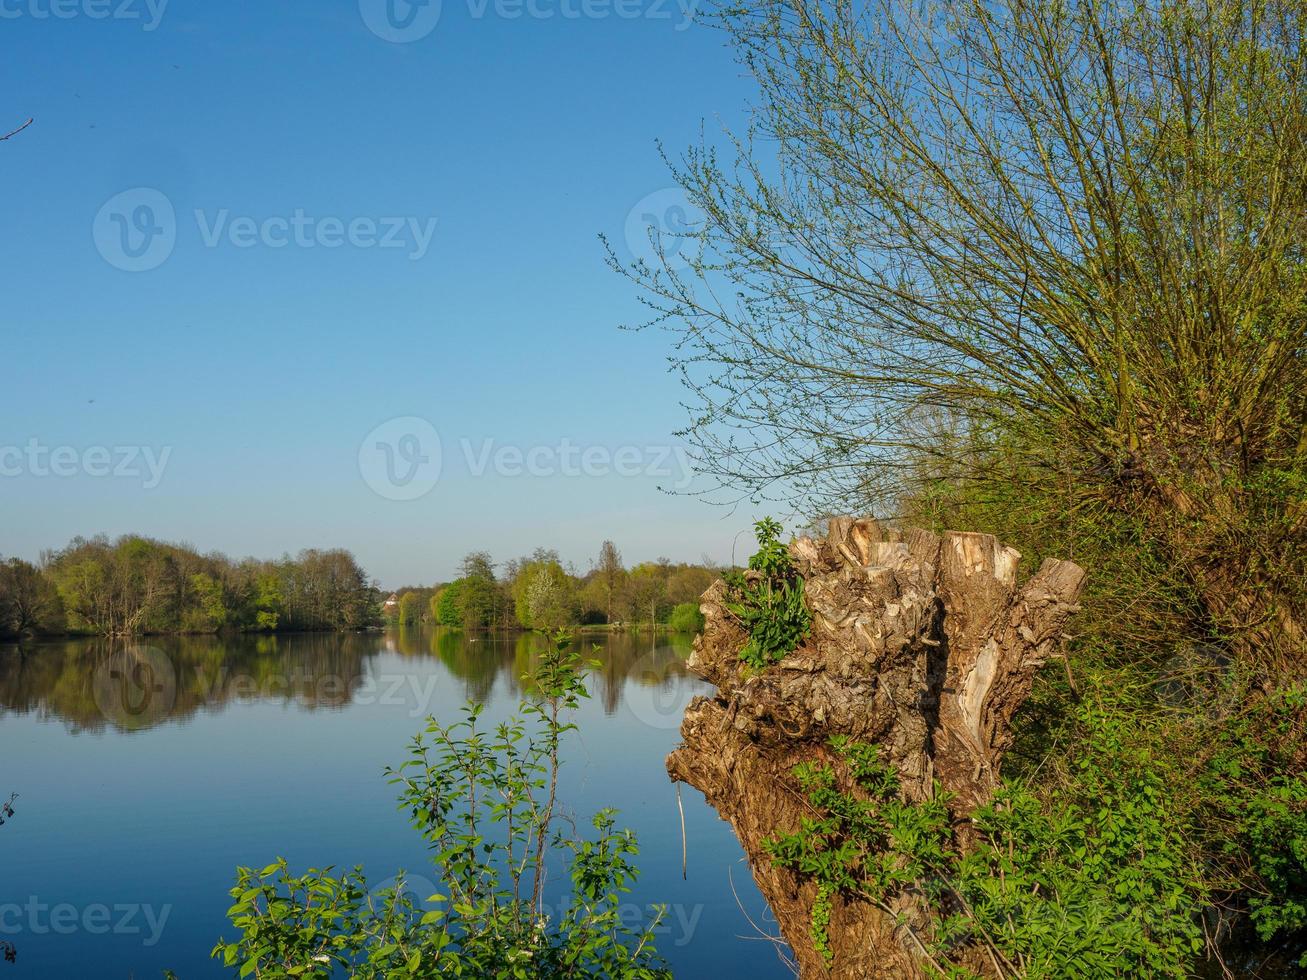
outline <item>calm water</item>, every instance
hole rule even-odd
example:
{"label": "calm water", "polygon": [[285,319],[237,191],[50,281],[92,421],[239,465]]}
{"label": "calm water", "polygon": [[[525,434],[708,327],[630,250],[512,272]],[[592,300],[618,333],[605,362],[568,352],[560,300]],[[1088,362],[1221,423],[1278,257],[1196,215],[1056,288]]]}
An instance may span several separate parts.
{"label": "calm water", "polygon": [[[234,935],[225,917],[235,867],[286,857],[294,868],[363,865],[371,883],[382,883],[400,869],[430,876],[424,850],[381,775],[384,765],[399,763],[427,713],[449,723],[468,699],[483,702],[492,723],[515,708],[535,648],[531,637],[469,640],[456,633],[403,631],[385,634],[151,639],[145,652],[145,691],[121,684],[122,652],[98,640],[0,648],[0,800],[18,792],[17,815],[0,830],[0,936],[19,948],[16,966],[0,963],[0,977],[158,977],[169,967],[183,979],[227,976],[207,955],[218,937]],[[673,907],[658,947],[681,977],[748,976],[757,980],[790,975],[755,927],[775,932],[734,838],[694,789],[682,788],[689,844],[689,878],[681,878],[681,840],[675,794],[663,767],[688,699],[708,689],[682,666],[689,640],[626,636],[605,640],[567,757],[562,793],[567,809],[584,820],[606,804],[620,807],[619,824],[638,831],[643,875],[631,899],[631,912],[658,901]]]}

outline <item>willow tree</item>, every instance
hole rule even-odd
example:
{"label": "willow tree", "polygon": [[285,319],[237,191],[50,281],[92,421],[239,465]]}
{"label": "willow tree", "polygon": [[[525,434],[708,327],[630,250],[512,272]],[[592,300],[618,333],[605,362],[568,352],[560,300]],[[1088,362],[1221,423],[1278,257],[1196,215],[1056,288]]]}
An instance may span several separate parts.
{"label": "willow tree", "polygon": [[716,12],[762,92],[748,133],[731,137],[729,152],[704,144],[672,166],[699,218],[685,242],[652,235],[659,261],[628,265],[662,324],[680,333],[675,360],[695,398],[690,429],[701,469],[745,496],[803,498],[812,511],[882,502],[941,475],[972,482],[1016,479],[1059,488],[1063,517],[1094,507],[1132,515],[1189,584],[1203,629],[1266,663],[1302,660],[1306,466],[1304,340],[1307,329],[1307,172],[1302,0],[999,0],[828,2],[765,0]]}

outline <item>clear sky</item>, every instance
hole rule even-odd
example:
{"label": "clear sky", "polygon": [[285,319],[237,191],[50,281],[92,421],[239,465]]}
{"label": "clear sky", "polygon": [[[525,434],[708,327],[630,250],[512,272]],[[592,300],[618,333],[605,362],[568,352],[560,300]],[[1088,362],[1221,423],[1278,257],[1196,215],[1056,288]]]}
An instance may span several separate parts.
{"label": "clear sky", "polygon": [[451,0],[418,6],[395,0],[0,0],[0,134],[35,116],[32,127],[0,145],[4,193],[0,259],[0,553],[32,559],[80,534],[139,532],[233,554],[273,557],[309,546],[346,546],[387,586],[449,578],[463,552],[484,547],[500,561],[546,545],[583,568],[607,536],[629,561],[747,555],[750,509],[729,512],[657,489],[684,482],[671,433],[684,422],[679,383],[667,371],[668,336],[617,329],[640,315],[631,286],[605,267],[598,233],[607,233],[625,256],[643,244],[645,215],[674,227],[680,212],[655,140],[678,152],[700,134],[738,126],[751,89],[717,30],[687,22],[684,0]]}

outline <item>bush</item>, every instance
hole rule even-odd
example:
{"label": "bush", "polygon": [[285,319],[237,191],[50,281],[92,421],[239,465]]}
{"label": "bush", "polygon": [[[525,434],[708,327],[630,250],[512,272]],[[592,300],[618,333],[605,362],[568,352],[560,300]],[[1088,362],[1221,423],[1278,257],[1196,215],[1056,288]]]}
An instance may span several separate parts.
{"label": "bush", "polygon": [[968,927],[990,937],[1007,960],[1021,966],[1026,977],[1109,976],[1188,977],[1204,945],[1198,916],[1209,898],[1209,884],[1188,839],[1189,829],[1172,799],[1169,761],[1154,754],[1147,737],[1115,704],[1086,701],[1076,715],[1081,739],[1068,765],[1065,780],[1037,796],[1023,783],[1009,783],[977,817],[984,844],[960,863],[960,891],[972,914]]}
{"label": "bush", "polygon": [[[450,976],[522,978],[604,977],[619,980],[663,980],[671,976],[654,951],[652,937],[664,911],[642,928],[632,928],[619,913],[619,900],[639,874],[631,859],[639,850],[632,832],[614,830],[614,811],[605,809],[593,818],[593,838],[554,830],[560,740],[576,727],[562,719],[585,695],[581,662],[562,633],[542,658],[534,679],[535,699],[522,702],[520,714],[487,731],[481,725],[481,705],[468,705],[463,721],[444,728],[433,720],[414,741],[408,762],[387,773],[400,788],[401,804],[433,851],[438,894],[413,898],[401,874],[393,887],[370,891],[360,868],[337,878],[314,868],[296,877],[281,859],[258,871],[241,867],[228,915],[241,934],[234,942],[220,941],[212,953],[245,977],[327,977],[341,973],[364,978]],[[557,858],[568,868],[573,890],[564,910],[555,920],[541,912],[546,863]]]}
{"label": "bush", "polygon": [[699,633],[704,627],[704,618],[697,604],[693,603],[683,603],[675,606],[672,610],[668,620],[668,626],[673,632],[690,633]]}
{"label": "bush", "polygon": [[1216,733],[1198,733],[1207,746],[1196,797],[1213,839],[1206,844],[1225,865],[1229,890],[1243,897],[1257,937],[1307,968],[1307,765],[1307,688],[1299,685],[1246,705]]}
{"label": "bush", "polygon": [[920,804],[903,801],[894,768],[880,760],[877,747],[836,739],[831,742],[836,764],[802,764],[793,773],[814,814],[794,833],[774,836],[766,845],[773,862],[815,881],[818,891],[811,930],[818,949],[826,950],[825,929],[835,896],[866,899],[888,910],[898,895],[921,895],[931,904],[933,935],[922,936],[935,963],[958,961],[965,950],[982,947],[989,962],[1004,964],[1004,975],[1040,978],[1130,976],[1186,978],[1204,943],[1198,920],[1209,890],[1171,803],[1167,770],[1138,739],[1132,723],[1110,706],[1086,707],[1077,716],[1085,737],[1070,766],[1068,779],[1041,799],[1021,783],[1006,784],[992,804],[976,812],[977,846],[963,854],[955,842],[943,792]]}
{"label": "bush", "polygon": [[750,559],[747,573],[732,572],[726,576],[727,594],[725,608],[736,617],[750,636],[740,653],[740,659],[755,670],[762,670],[791,653],[809,632],[811,621],[804,599],[803,582],[785,545],[780,542],[781,525],[772,519],[765,518],[754,525],[759,549]]}

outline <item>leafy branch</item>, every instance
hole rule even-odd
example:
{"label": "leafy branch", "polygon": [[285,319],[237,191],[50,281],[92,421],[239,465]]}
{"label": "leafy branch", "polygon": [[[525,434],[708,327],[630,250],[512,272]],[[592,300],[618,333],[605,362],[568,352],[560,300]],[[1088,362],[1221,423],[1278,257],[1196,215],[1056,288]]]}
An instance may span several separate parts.
{"label": "leafy branch", "polygon": [[[426,882],[430,895],[414,892],[425,880],[399,875],[391,887],[370,890],[360,868],[335,878],[329,868],[294,877],[281,859],[259,871],[240,868],[229,917],[242,934],[235,942],[220,942],[212,953],[245,977],[324,977],[345,973],[358,977],[496,976],[553,978],[599,976],[622,980],[666,980],[670,976],[653,948],[653,936],[666,910],[658,909],[649,923],[634,928],[625,921],[619,903],[639,873],[631,859],[639,850],[633,833],[615,829],[614,810],[604,809],[593,818],[594,838],[555,830],[561,741],[576,725],[565,719],[588,694],[582,681],[588,664],[570,648],[570,637],[559,632],[541,655],[518,715],[486,729],[481,705],[468,704],[462,720],[444,727],[433,719],[413,741],[408,762],[386,772],[400,789],[400,803],[431,850],[436,882]],[[568,868],[572,893],[556,917],[545,914],[544,878],[546,863],[556,861]]]}

